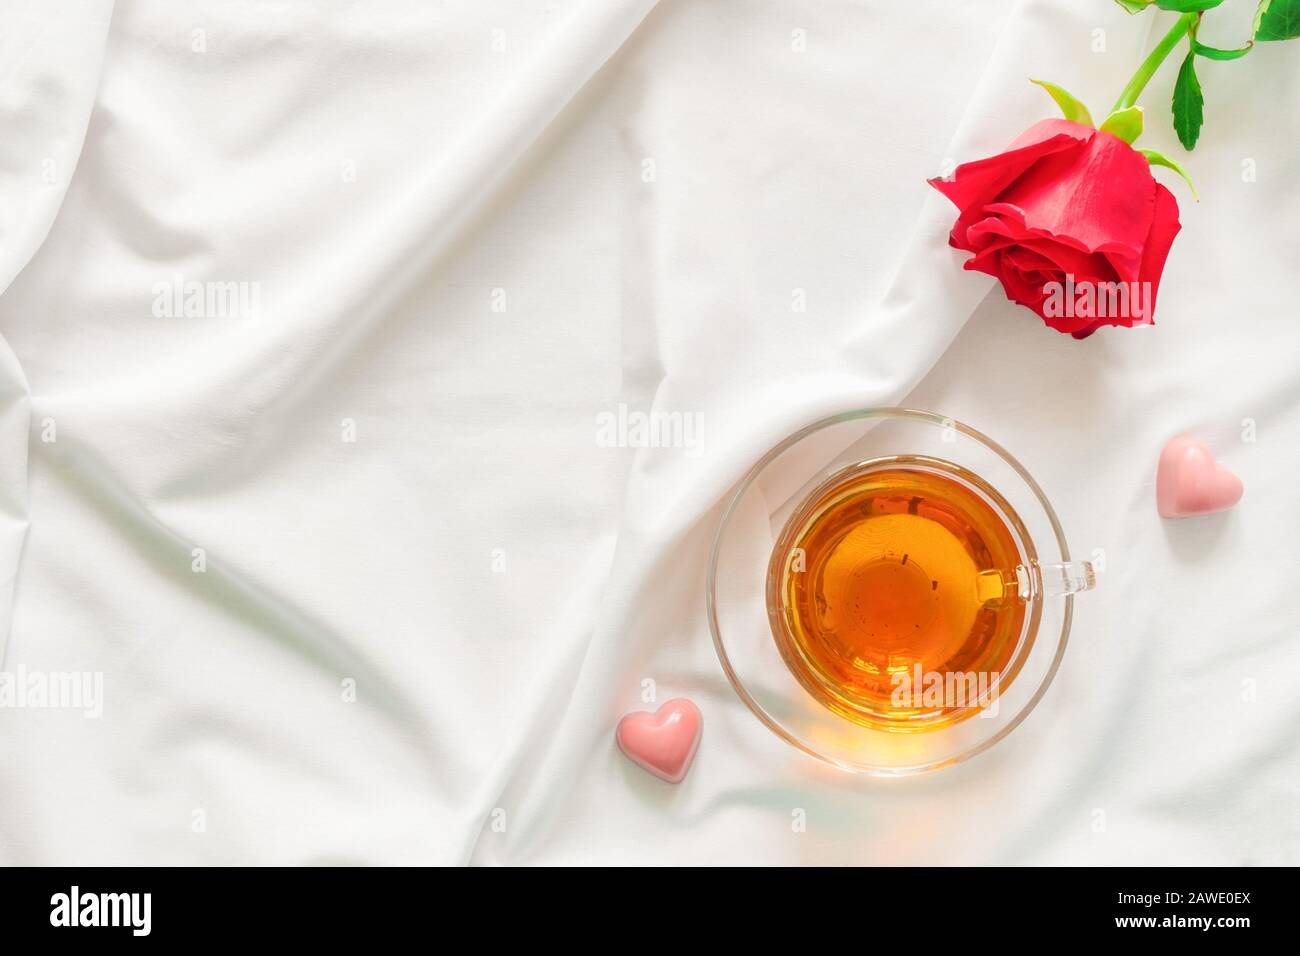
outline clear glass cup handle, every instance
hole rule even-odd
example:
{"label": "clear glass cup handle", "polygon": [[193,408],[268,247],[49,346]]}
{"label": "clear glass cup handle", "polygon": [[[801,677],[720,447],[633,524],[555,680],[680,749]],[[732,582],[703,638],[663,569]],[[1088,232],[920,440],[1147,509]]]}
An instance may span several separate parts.
{"label": "clear glass cup handle", "polygon": [[1092,589],[1096,586],[1096,577],[1093,564],[1089,561],[1072,561],[1063,563],[1045,564],[1033,563],[1029,566],[1019,565],[1016,570],[1018,596],[1022,602],[1038,598],[1047,598],[1068,595]]}

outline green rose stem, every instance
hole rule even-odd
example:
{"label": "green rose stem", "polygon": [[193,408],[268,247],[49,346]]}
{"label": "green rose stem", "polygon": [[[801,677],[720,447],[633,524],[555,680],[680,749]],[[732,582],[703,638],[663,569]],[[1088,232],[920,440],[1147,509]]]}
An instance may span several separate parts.
{"label": "green rose stem", "polygon": [[1198,14],[1194,13],[1184,13],[1160,42],[1143,62],[1123,90],[1111,111],[1113,113],[1134,106],[1143,89],[1165,59],[1195,24]]}

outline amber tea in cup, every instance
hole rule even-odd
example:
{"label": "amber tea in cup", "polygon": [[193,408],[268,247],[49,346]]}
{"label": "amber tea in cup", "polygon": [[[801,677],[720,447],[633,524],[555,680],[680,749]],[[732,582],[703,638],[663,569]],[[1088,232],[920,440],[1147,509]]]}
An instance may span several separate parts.
{"label": "amber tea in cup", "polygon": [[[1020,522],[1005,501],[978,476],[941,459],[900,457],[857,464],[836,474],[812,492],[790,518],[772,554],[768,582],[775,637],[783,660],[808,693],[829,709],[860,724],[891,730],[930,730],[962,720],[995,703],[997,692],[1014,677],[1014,662],[1032,633],[1025,628],[1026,604],[1017,596],[1022,558],[1014,528]],[[947,675],[961,675],[957,684]]]}

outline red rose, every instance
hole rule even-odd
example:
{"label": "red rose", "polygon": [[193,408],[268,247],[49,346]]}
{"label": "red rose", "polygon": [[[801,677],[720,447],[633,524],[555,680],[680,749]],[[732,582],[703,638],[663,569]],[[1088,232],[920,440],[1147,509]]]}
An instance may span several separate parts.
{"label": "red rose", "polygon": [[1008,298],[1035,311],[1052,328],[1082,338],[1104,325],[1132,326],[1152,323],[1155,298],[1168,251],[1180,227],[1177,204],[1171,192],[1153,179],[1147,158],[1114,135],[1069,120],[1053,119],[1036,123],[999,155],[957,166],[952,178],[929,181],[960,209],[949,239],[951,246],[974,253],[963,268],[983,271],[1000,280]]}

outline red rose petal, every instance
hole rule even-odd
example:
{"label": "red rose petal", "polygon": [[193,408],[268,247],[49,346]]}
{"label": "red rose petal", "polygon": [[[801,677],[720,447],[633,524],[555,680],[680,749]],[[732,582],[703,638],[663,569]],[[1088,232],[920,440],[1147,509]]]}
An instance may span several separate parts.
{"label": "red rose petal", "polygon": [[1155,206],[1152,229],[1146,243],[1139,273],[1141,280],[1151,283],[1150,307],[1152,314],[1144,317],[1144,324],[1153,324],[1157,292],[1167,257],[1174,239],[1181,228],[1178,205],[1172,193],[1161,184],[1157,183],[1155,194]]}
{"label": "red rose petal", "polygon": [[1090,126],[1059,118],[1053,118],[1037,122],[1025,130],[1008,147],[1008,151],[1014,151],[1047,141],[1057,136],[1068,136],[1080,144],[1090,141],[1097,131]]}
{"label": "red rose petal", "polygon": [[[975,251],[980,251],[989,245],[997,242],[1010,243],[1019,243],[1031,237],[1032,233],[1019,222],[994,215],[988,215],[970,225],[965,232],[967,247]],[[994,209],[986,206],[986,211]]]}
{"label": "red rose petal", "polygon": [[1127,327],[1154,324],[1154,311],[1163,268],[1172,243],[1181,227],[1176,199],[1166,187],[1157,182],[1155,190],[1155,207],[1152,230],[1146,241],[1141,262],[1130,266],[1131,275],[1125,274],[1122,281],[1149,283],[1149,303],[1141,286],[1135,288],[1129,299],[1132,314],[1128,316],[1095,318],[1085,328],[1073,332],[1074,338],[1085,338],[1104,326],[1111,325]]}
{"label": "red rose petal", "polygon": [[1051,259],[1062,273],[1074,276],[1076,281],[1082,281],[1086,279],[1099,278],[1103,281],[1113,281],[1117,276],[1107,256],[1083,252],[1071,245],[1054,240],[1035,238],[1025,240],[1022,245]]}
{"label": "red rose petal", "polygon": [[1017,139],[1007,151],[995,156],[962,164],[955,169],[951,179],[933,178],[928,183],[945,195],[961,212],[949,241],[958,248],[966,248],[963,244],[969,211],[978,211],[983,204],[991,200],[1044,157],[1058,152],[1074,148],[1094,137],[1096,131],[1089,127],[1063,120],[1045,120],[1031,127]]}
{"label": "red rose petal", "polygon": [[1008,297],[1020,304],[1034,308],[1046,298],[1044,290],[1044,283],[1031,280],[1015,268],[1004,268],[1002,272],[1002,283]]}
{"label": "red rose petal", "polygon": [[1152,226],[1155,202],[1155,184],[1146,159],[1117,137],[1098,131],[1081,149],[1045,156],[999,195],[999,202],[1016,208],[1023,216],[1027,227],[1072,240],[1090,252],[1110,251],[1140,255]]}
{"label": "red rose petal", "polygon": [[1139,256],[1126,251],[1122,252],[1114,250],[1107,250],[1104,255],[1116,277],[1120,281],[1130,282],[1137,281],[1140,277],[1141,260]]}
{"label": "red rose petal", "polygon": [[1061,271],[1057,263],[1043,253],[1024,244],[1020,244],[1007,249],[1005,256],[1008,261],[1024,273],[1039,272],[1054,274]]}

